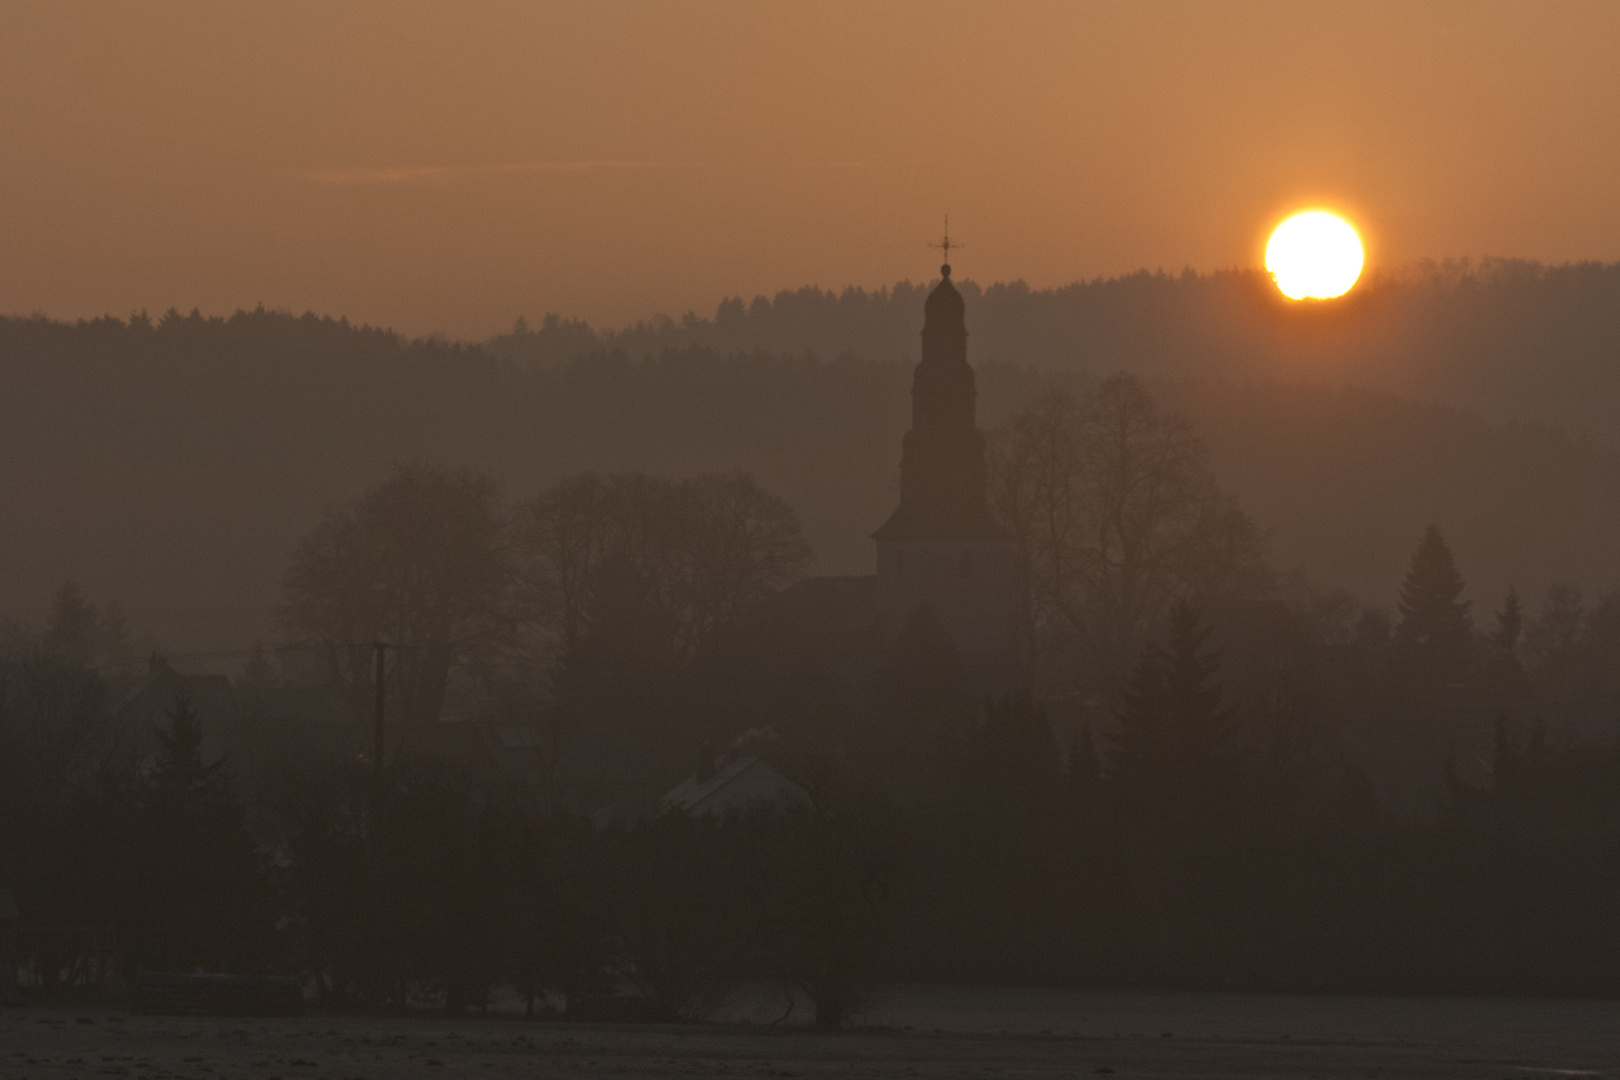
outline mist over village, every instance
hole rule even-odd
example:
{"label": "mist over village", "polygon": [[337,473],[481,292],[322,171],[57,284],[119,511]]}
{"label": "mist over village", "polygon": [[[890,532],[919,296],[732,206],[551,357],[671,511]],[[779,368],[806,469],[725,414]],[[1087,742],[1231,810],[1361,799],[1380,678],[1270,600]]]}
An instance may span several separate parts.
{"label": "mist over village", "polygon": [[1379,6],[1331,13],[1289,5],[791,5],[99,4],[1,5],[0,323],[0,1076],[742,1075],[1611,1076],[1620,1060],[1620,221],[1612,190],[1620,20],[1602,3]]}

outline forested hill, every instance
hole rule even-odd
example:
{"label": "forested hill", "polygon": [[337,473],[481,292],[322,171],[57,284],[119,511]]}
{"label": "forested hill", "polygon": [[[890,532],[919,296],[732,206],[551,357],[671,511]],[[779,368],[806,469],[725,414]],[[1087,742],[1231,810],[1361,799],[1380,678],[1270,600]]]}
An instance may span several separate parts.
{"label": "forested hill", "polygon": [[[1319,379],[1441,402],[1491,417],[1549,422],[1620,445],[1620,264],[1547,267],[1511,259],[1430,265],[1366,280],[1342,301],[1302,305],[1283,301],[1267,276],[1255,271],[1171,275],[1150,272],[1035,291],[1018,282],[981,288],[970,280],[959,284],[968,304],[972,356],[1023,365],[1096,373],[1122,369],[1158,377]],[[804,289],[722,302],[712,317],[661,318],[609,333],[553,314],[488,342],[493,352],[543,366],[554,366],[599,348],[634,357],[699,346],[724,353],[760,349],[778,353],[916,359],[924,285],[905,283],[877,291]]]}
{"label": "forested hill", "polygon": [[[552,479],[582,470],[642,470],[670,476],[745,468],[799,511],[822,572],[869,572],[872,531],[894,506],[901,436],[909,421],[910,368],[905,362],[681,349],[638,360],[599,354],[544,369],[500,360],[487,349],[414,341],[328,319],[249,311],[226,319],[183,317],[70,323],[0,318],[0,615],[37,620],[57,583],[73,577],[94,597],[119,599],[137,629],[152,629],[173,648],[238,648],[267,633],[290,547],[326,504],[351,497],[381,477],[390,459],[422,458],[489,471],[512,496],[528,496]],[[1528,595],[1553,580],[1620,585],[1620,469],[1609,455],[1551,431],[1487,423],[1464,412],[1362,391],[1231,380],[1157,379],[1154,391],[1198,420],[1220,475],[1270,537],[1278,563],[1387,602],[1424,525],[1435,521],[1453,543],[1480,607],[1492,606],[1511,581]],[[1080,377],[1000,361],[980,363],[981,422],[994,426],[1044,388]]]}

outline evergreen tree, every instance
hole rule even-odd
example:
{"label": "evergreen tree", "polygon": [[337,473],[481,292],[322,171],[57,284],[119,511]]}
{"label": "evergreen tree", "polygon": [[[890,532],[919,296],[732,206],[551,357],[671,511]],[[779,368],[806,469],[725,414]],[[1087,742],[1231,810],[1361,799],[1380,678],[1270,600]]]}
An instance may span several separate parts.
{"label": "evergreen tree", "polygon": [[1064,814],[1063,763],[1043,709],[1027,694],[1017,694],[987,702],[982,720],[971,727],[962,759],[962,778],[947,841],[958,862],[955,903],[963,918],[976,927],[975,940],[963,956],[981,978],[1005,978],[1014,970],[1040,972],[1050,963],[1054,935],[1069,911],[1073,833]]}
{"label": "evergreen tree", "polygon": [[201,750],[203,738],[200,722],[188,698],[180,698],[170,713],[169,731],[158,728],[155,733],[160,747],[151,780],[154,799],[193,798],[204,801],[214,801],[224,793],[223,758],[208,766],[203,764]]}
{"label": "evergreen tree", "polygon": [[1239,835],[1237,816],[1241,791],[1235,753],[1235,720],[1231,710],[1222,706],[1215,657],[1206,647],[1209,630],[1184,600],[1172,606],[1167,644],[1143,658],[1128,688],[1107,785],[1116,819],[1114,840],[1121,863],[1121,889],[1131,913],[1120,928],[1156,969],[1196,979],[1212,979],[1219,947],[1211,929],[1232,924],[1228,886],[1235,856],[1229,841]]}
{"label": "evergreen tree", "polygon": [[87,666],[93,662],[98,644],[100,615],[95,606],[87,600],[75,581],[65,581],[55,593],[49,625],[47,629],[47,642],[50,649],[58,655],[76,665]]}
{"label": "evergreen tree", "polygon": [[1523,740],[1515,738],[1507,716],[1499,716],[1494,725],[1491,792],[1502,801],[1522,801],[1533,794],[1547,764],[1548,756],[1544,727],[1539,721],[1533,723]]}
{"label": "evergreen tree", "polygon": [[1497,700],[1504,701],[1527,698],[1533,695],[1533,687],[1519,657],[1519,645],[1523,637],[1524,625],[1523,613],[1516,589],[1510,589],[1499,612],[1495,615],[1496,627],[1487,637],[1488,649],[1484,650],[1483,680],[1488,693]]}
{"label": "evergreen tree", "polygon": [[1496,614],[1497,625],[1491,636],[1491,643],[1504,654],[1511,655],[1515,653],[1523,630],[1523,618],[1521,604],[1515,588],[1510,588],[1501,611]]}
{"label": "evergreen tree", "polygon": [[1114,786],[1128,796],[1133,792],[1140,792],[1162,776],[1173,756],[1166,685],[1166,663],[1160,650],[1151,646],[1138,664],[1124,690],[1118,715],[1119,731],[1113,741],[1109,777]]}
{"label": "evergreen tree", "polygon": [[51,613],[46,629],[44,643],[50,652],[74,665],[85,667],[107,659],[115,659],[128,649],[127,625],[115,602],[101,607],[90,601],[76,583],[70,580],[64,582],[54,595]]}
{"label": "evergreen tree", "polygon": [[1082,808],[1090,804],[1095,795],[1100,777],[1100,761],[1090,723],[1082,726],[1071,747],[1067,763],[1066,774],[1071,795],[1075,803]]}
{"label": "evergreen tree", "polygon": [[243,718],[253,725],[263,725],[270,717],[272,695],[283,683],[281,671],[265,652],[262,643],[258,643],[250,656],[232,680],[233,689],[242,710]]}
{"label": "evergreen tree", "polygon": [[[1062,766],[1044,710],[1025,693],[987,703],[983,720],[971,733],[965,765],[965,791],[971,815],[984,826],[1022,833],[1040,830],[1053,822],[1055,806],[1061,788]],[[1002,841],[1016,843],[1015,837],[1005,836]]]}
{"label": "evergreen tree", "polygon": [[1456,567],[1453,553],[1435,526],[1430,525],[1417,549],[1401,588],[1395,640],[1399,673],[1409,687],[1455,687],[1466,675],[1472,654],[1472,629],[1468,602],[1461,599],[1465,584]]}
{"label": "evergreen tree", "polygon": [[1184,821],[1210,812],[1230,794],[1231,746],[1236,725],[1233,711],[1221,704],[1221,691],[1215,680],[1219,668],[1216,656],[1205,647],[1210,632],[1195,609],[1182,600],[1172,607],[1168,644],[1145,655],[1126,689],[1109,779],[1125,805],[1144,817]]}
{"label": "evergreen tree", "polygon": [[247,828],[237,791],[222,759],[205,765],[202,755],[203,730],[189,700],[179,699],[170,714],[168,730],[157,729],[158,753],[138,792],[140,880],[130,915],[132,948],[139,964],[160,968],[242,969],[263,963],[268,958],[273,912],[257,863],[257,847]]}

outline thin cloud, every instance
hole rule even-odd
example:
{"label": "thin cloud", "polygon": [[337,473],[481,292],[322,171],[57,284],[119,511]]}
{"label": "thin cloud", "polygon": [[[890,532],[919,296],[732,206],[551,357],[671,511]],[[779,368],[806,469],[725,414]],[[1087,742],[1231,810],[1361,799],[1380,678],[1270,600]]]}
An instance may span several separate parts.
{"label": "thin cloud", "polygon": [[443,167],[417,167],[413,168],[391,168],[369,169],[347,168],[321,168],[284,170],[284,174],[319,184],[337,186],[407,183],[442,178],[449,170]]}
{"label": "thin cloud", "polygon": [[[573,173],[600,171],[642,172],[727,168],[758,168],[744,164],[724,165],[720,163],[646,160],[578,160],[574,161],[527,161],[475,166],[430,166],[359,168],[351,167],[321,167],[282,170],[283,174],[307,182],[328,186],[391,185],[436,182],[507,175]],[[817,162],[818,167],[841,170],[866,168],[866,163],[858,161]]]}
{"label": "thin cloud", "polygon": [[652,171],[708,167],[703,163],[691,162],[604,160],[580,160],[576,161],[527,161],[475,166],[433,166],[365,168],[309,168],[285,170],[285,174],[313,183],[335,186],[405,184],[503,175],[603,171]]}

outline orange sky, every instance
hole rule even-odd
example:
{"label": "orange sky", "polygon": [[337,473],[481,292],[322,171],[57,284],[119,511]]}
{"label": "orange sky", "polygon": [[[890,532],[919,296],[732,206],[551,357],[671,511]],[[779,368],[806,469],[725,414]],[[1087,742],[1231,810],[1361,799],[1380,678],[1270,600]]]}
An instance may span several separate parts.
{"label": "orange sky", "polygon": [[1339,206],[1364,228],[1372,266],[1431,256],[1514,255],[1553,261],[1620,258],[1620,3],[1557,3],[1010,3],[475,3],[74,3],[0,4],[0,311],[74,316],[198,306],[208,313],[255,305],[335,313],[416,333],[480,336],[553,309],[611,325],[658,311],[709,313],[724,294],[929,278],[936,261],[923,245],[951,213],[960,277],[1047,285],[1150,267],[1257,265],[1266,227],[1282,212],[1308,202]]}

